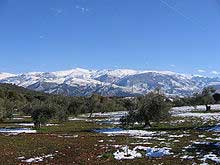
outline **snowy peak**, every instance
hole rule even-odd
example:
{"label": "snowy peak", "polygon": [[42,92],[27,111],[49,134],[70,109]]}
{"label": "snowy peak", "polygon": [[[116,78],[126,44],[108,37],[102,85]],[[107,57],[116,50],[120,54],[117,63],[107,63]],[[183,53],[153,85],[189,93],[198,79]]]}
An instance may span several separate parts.
{"label": "snowy peak", "polygon": [[70,75],[74,76],[78,76],[89,75],[91,74],[91,71],[85,69],[77,68],[75,69],[74,69],[63,71],[52,72],[52,74],[56,75],[56,76],[61,77],[72,76]]}
{"label": "snowy peak", "polygon": [[0,72],[0,80],[11,77],[16,76],[14,74],[6,73],[4,73]]}
{"label": "snowy peak", "polygon": [[75,96],[76,95],[84,96],[85,95],[90,95],[93,93],[97,93],[103,95],[128,96],[145,94],[159,87],[168,95],[179,95],[183,96],[187,95],[191,95],[207,86],[212,85],[220,84],[220,78],[213,78],[198,76],[193,76],[167,71],[152,71],[148,70],[146,71],[126,69],[104,70],[90,70],[78,68],[68,70],[53,72],[33,72],[16,75],[11,74],[7,73],[0,73],[0,83],[9,83],[18,85],[27,88],[34,90],[38,90],[49,93],[71,95]]}
{"label": "snowy peak", "polygon": [[115,77],[122,77],[132,75],[137,74],[141,71],[132,70],[128,69],[118,69],[114,70],[110,70],[109,72],[106,73],[109,75]]}

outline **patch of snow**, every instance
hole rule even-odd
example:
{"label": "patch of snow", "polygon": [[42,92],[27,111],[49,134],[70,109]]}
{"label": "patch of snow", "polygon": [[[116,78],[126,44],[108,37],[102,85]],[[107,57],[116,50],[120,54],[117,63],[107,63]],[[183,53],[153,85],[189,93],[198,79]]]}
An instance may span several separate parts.
{"label": "patch of snow", "polygon": [[218,120],[219,122],[220,118],[220,112],[218,113],[195,113],[189,112],[187,113],[177,114],[174,116],[183,117],[189,117],[200,118],[205,121],[212,120]]}
{"label": "patch of snow", "polygon": [[158,158],[162,157],[173,154],[170,152],[170,148],[155,148],[140,146],[136,146],[135,148],[131,149],[130,150],[128,146],[125,146],[119,149],[113,154],[115,159],[118,160],[133,159],[137,158],[141,158],[142,156],[143,155],[139,152],[137,151],[142,150],[146,151],[146,156],[152,158]]}
{"label": "patch of snow", "polygon": [[23,126],[34,126],[34,123],[20,123],[16,125]]}
{"label": "patch of snow", "polygon": [[[20,123],[16,125],[23,126],[34,126],[34,123]],[[59,124],[57,124],[47,124],[44,126],[55,126]]]}
{"label": "patch of snow", "polygon": [[87,122],[91,121],[93,121],[87,118],[78,118],[76,117],[74,118],[71,117],[67,120],[72,121],[89,121]]}
{"label": "patch of snow", "polygon": [[148,147],[146,151],[146,153],[147,151],[146,156],[153,158],[158,158],[163,157],[167,155],[171,155],[173,153],[170,152],[170,148],[152,148]]}
{"label": "patch of snow", "polygon": [[220,141],[220,138],[215,138],[207,137],[206,140],[207,140]]}
{"label": "patch of snow", "polygon": [[199,138],[203,138],[207,136],[206,135],[198,135]]}
{"label": "patch of snow", "polygon": [[11,119],[13,120],[23,120],[24,118],[15,117],[13,118]]}
{"label": "patch of snow", "polygon": [[136,136],[140,137],[138,136],[152,136],[156,134],[156,132],[141,130],[125,130],[121,128],[108,128],[104,129],[100,129],[94,130],[95,132],[107,134],[114,135],[125,135]]}
{"label": "patch of snow", "polygon": [[[174,115],[180,114],[193,111],[193,110],[197,111],[195,110],[202,111],[206,111],[206,106],[204,105],[199,105],[194,107],[192,106],[186,106],[178,107],[174,107],[171,109],[171,113]],[[215,105],[210,105],[211,107],[211,111],[214,110],[220,110],[220,104],[213,104]]]}
{"label": "patch of snow", "polygon": [[78,138],[80,136],[78,135],[73,135],[74,138]]}
{"label": "patch of snow", "polygon": [[181,138],[185,136],[184,134],[180,135],[169,135],[170,138]]}
{"label": "patch of snow", "polygon": [[220,125],[217,125],[213,127],[208,130],[208,131],[219,132],[220,132]]}
{"label": "patch of snow", "polygon": [[44,159],[49,158],[53,158],[54,155],[53,154],[49,154],[44,156],[39,157],[31,158],[24,160],[22,160],[22,162],[29,163],[33,163],[42,162]]}
{"label": "patch of snow", "polygon": [[131,150],[130,150],[128,146],[123,147],[120,149],[123,151],[118,150],[113,154],[115,159],[118,160],[132,159],[137,158],[141,158],[142,156],[142,154],[137,152],[135,149]]}
{"label": "patch of snow", "polygon": [[[129,112],[126,111],[116,111],[118,112],[113,112],[99,113],[95,113],[91,116],[94,117],[107,117],[112,118],[110,117],[115,118],[120,118],[124,116]],[[90,114],[87,114],[88,117]]]}
{"label": "patch of snow", "polygon": [[4,133],[16,135],[22,133],[35,133],[38,131],[34,130],[27,128],[10,128],[12,129],[5,128],[1,128],[0,131],[0,133]]}
{"label": "patch of snow", "polygon": [[[115,112],[111,112],[101,113],[96,113],[92,114],[92,118],[97,118],[99,119],[94,119],[92,120],[102,124],[110,124],[117,125],[121,124],[120,119],[128,113],[127,111],[119,111]],[[89,114],[84,114],[79,116],[82,118],[70,118],[70,120],[89,120],[85,118],[87,118],[91,115]]]}
{"label": "patch of snow", "polygon": [[185,155],[179,158],[184,159],[188,159],[189,160],[194,158],[194,156],[191,156]]}
{"label": "patch of snow", "polygon": [[220,157],[214,154],[210,153],[206,155],[203,155],[205,156],[201,159],[204,163],[208,160],[210,160],[216,163],[220,163]]}

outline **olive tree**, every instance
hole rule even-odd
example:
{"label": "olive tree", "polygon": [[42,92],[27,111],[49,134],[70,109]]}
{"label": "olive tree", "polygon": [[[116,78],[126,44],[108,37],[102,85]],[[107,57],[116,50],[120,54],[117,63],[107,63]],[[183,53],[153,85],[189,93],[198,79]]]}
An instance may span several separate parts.
{"label": "olive tree", "polygon": [[203,92],[202,90],[201,98],[202,96],[201,100],[202,98],[202,102],[206,107],[206,111],[212,110],[211,109],[211,108],[210,104],[214,104],[214,99],[212,95],[212,94],[215,90],[211,87],[206,87],[208,88],[204,88]]}
{"label": "olive tree", "polygon": [[98,111],[100,109],[101,105],[100,100],[101,98],[102,97],[96,94],[94,94],[88,99],[87,104],[87,106],[90,114],[89,117],[90,118],[91,118],[93,113]]}
{"label": "olive tree", "polygon": [[171,105],[167,98],[163,94],[152,92],[148,94],[141,99],[139,105],[139,109],[135,111],[131,112],[129,112],[129,114],[121,119],[121,121],[126,123],[127,124],[132,123],[132,124],[136,122],[140,123],[144,123],[144,127],[151,127],[151,121],[158,122],[169,117],[169,111],[171,107]]}
{"label": "olive tree", "polygon": [[41,126],[42,125],[47,123],[49,119],[51,119],[53,116],[55,112],[51,109],[45,106],[40,106],[42,107],[33,108],[32,113],[31,111],[31,116],[33,120],[34,124],[34,125],[36,128],[40,128]]}

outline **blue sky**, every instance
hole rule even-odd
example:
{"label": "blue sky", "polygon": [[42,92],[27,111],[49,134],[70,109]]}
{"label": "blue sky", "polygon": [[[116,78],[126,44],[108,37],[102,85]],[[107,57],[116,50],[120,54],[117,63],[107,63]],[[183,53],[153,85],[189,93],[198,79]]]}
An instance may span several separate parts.
{"label": "blue sky", "polygon": [[90,69],[111,69],[124,68],[148,70],[169,70],[184,73],[217,76],[220,71],[219,63],[220,59],[220,0],[123,0],[0,0],[0,19],[1,23],[0,30],[0,72],[6,72],[19,73],[33,71],[52,71],[61,70],[79,67]]}

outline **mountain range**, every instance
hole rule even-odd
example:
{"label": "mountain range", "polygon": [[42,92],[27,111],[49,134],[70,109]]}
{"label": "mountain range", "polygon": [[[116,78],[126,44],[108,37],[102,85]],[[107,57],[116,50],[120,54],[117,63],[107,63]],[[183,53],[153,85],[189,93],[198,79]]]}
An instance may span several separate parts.
{"label": "mountain range", "polygon": [[87,96],[96,93],[105,96],[128,96],[126,97],[133,96],[142,95],[159,88],[166,94],[170,96],[186,96],[191,95],[196,92],[201,91],[204,87],[211,86],[218,88],[220,87],[220,77],[211,78],[211,77],[198,76],[183,74],[167,71],[143,71],[126,69],[106,70],[90,70],[77,68],[71,70],[52,72],[32,72],[21,74],[0,73],[0,83],[8,83],[13,84],[37,91],[42,91],[47,93],[56,94],[60,94],[72,96]]}

